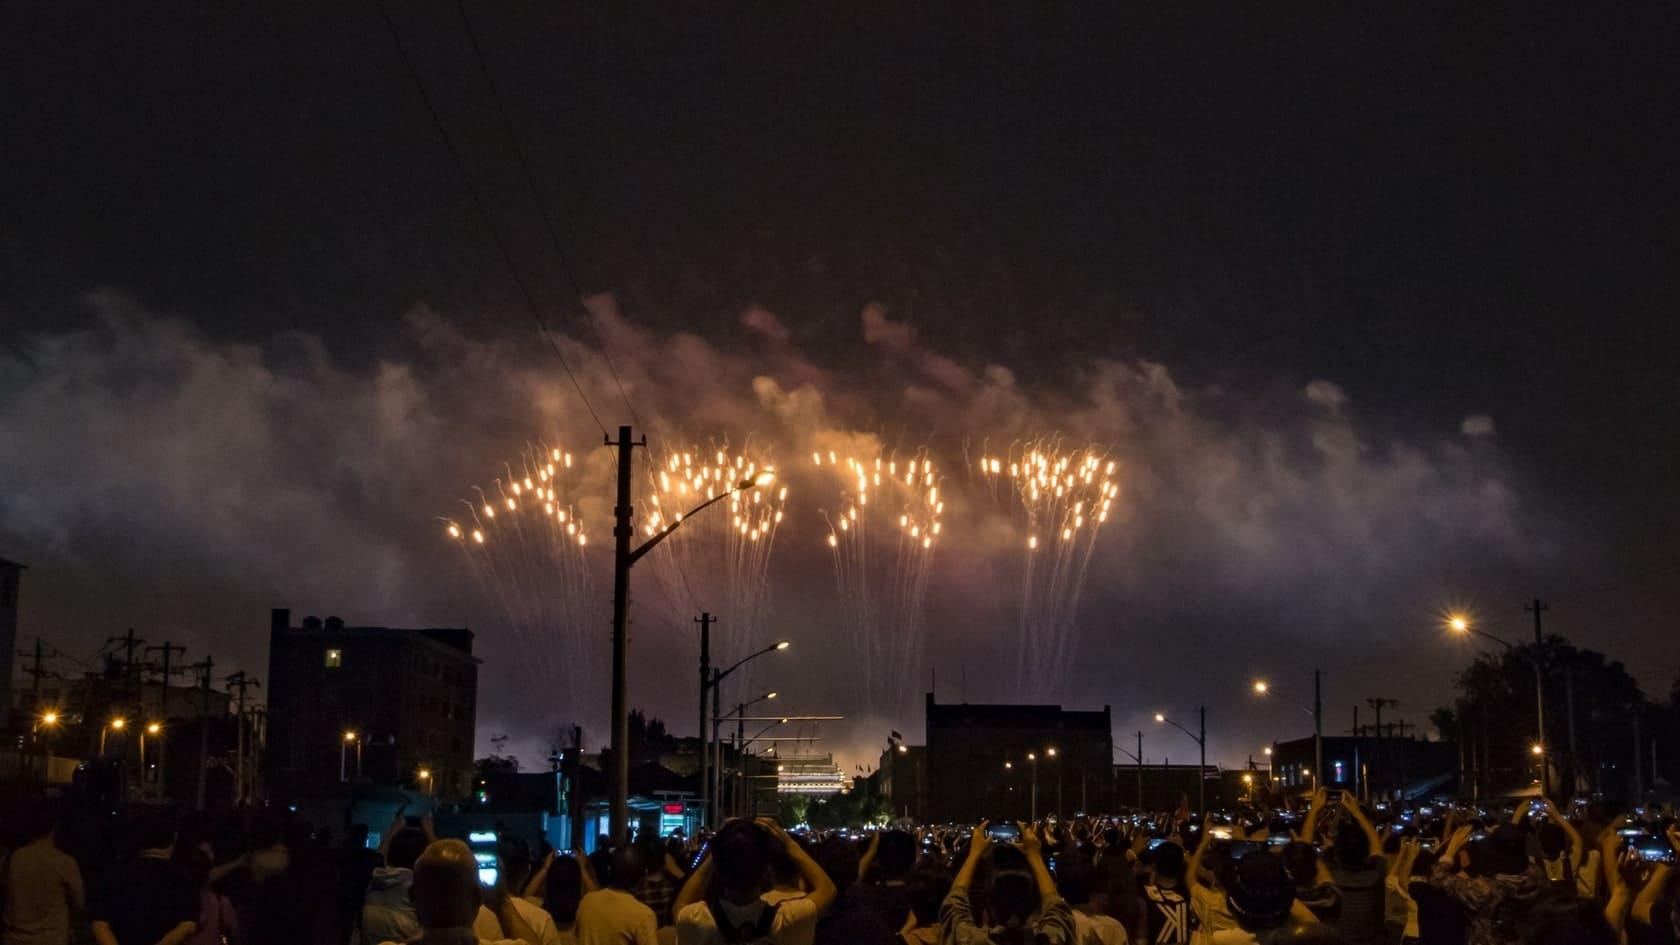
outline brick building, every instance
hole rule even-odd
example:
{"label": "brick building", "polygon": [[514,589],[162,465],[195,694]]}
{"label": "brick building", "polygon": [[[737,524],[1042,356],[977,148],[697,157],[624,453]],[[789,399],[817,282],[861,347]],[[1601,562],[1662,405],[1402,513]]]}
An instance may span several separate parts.
{"label": "brick building", "polygon": [[1003,818],[1026,819],[1035,807],[1040,817],[1053,813],[1069,816],[1083,805],[1092,810],[1110,810],[1114,802],[1112,721],[1108,705],[1100,711],[1067,711],[1056,705],[1021,705],[937,704],[931,692],[926,699],[926,738],[927,816],[934,821],[963,822]]}
{"label": "brick building", "polygon": [[[359,778],[374,785],[431,788],[440,800],[466,795],[472,774],[478,660],[472,656],[473,632],[463,628],[408,629],[346,626],[339,618],[305,618],[301,626],[291,627],[289,609],[272,611],[268,681],[267,770],[271,795],[279,799],[320,795]],[[435,780],[434,786],[420,783],[421,770]]]}

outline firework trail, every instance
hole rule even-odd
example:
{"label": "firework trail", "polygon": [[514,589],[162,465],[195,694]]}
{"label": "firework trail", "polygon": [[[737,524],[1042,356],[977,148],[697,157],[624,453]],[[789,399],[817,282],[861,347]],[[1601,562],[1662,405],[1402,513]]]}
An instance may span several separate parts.
{"label": "firework trail", "polygon": [[[764,645],[770,633],[771,597],[767,575],[777,531],[784,517],[787,487],[778,483],[742,490],[740,484],[774,468],[768,452],[749,447],[736,453],[726,443],[669,450],[650,468],[648,497],[642,504],[639,520],[644,538],[654,535],[709,498],[728,493],[720,508],[709,509],[683,524],[649,554],[648,560],[677,624],[686,629],[694,616],[706,610],[720,617],[713,631],[713,664],[727,664]],[[743,679],[736,685],[750,685],[751,665],[736,674]]]}
{"label": "firework trail", "polygon": [[1090,558],[1119,488],[1114,478],[1116,464],[1099,448],[1064,451],[1059,437],[1015,443],[1004,455],[981,455],[976,470],[998,513],[1006,517],[1015,536],[1022,585],[1017,600],[1017,698],[1042,698],[1062,687],[1076,654],[1078,606]]}
{"label": "firework trail", "polygon": [[518,468],[504,464],[504,475],[486,488],[476,486],[462,516],[444,519],[445,534],[461,548],[467,567],[483,591],[494,600],[506,625],[514,631],[522,658],[518,662],[527,687],[533,692],[557,693],[555,701],[569,709],[568,718],[593,718],[605,701],[606,641],[610,620],[606,599],[594,592],[588,533],[577,509],[583,475],[571,452],[538,446],[526,448]]}
{"label": "firework trail", "polygon": [[836,512],[822,511],[829,530],[826,539],[833,556],[834,572],[865,712],[891,716],[903,710],[919,679],[925,641],[922,617],[930,567],[943,525],[942,480],[925,449],[904,461],[878,453],[865,457],[813,452],[813,465],[835,473]]}

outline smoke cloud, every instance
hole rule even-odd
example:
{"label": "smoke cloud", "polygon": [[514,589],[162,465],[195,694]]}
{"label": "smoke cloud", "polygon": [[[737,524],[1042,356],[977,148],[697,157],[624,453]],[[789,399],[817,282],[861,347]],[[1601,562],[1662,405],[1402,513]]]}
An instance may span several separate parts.
{"label": "smoke cloud", "polygon": [[[1085,577],[1072,670],[1045,699],[1114,706],[1119,724],[1139,723],[1158,707],[1213,705],[1215,756],[1235,764],[1264,737],[1300,727],[1288,710],[1245,706],[1246,678],[1260,671],[1299,681],[1316,665],[1365,665],[1334,679],[1351,703],[1369,685],[1404,685],[1420,708],[1446,691],[1426,659],[1411,677],[1378,665],[1405,634],[1422,634],[1441,589],[1549,554],[1523,484],[1481,414],[1440,435],[1391,434],[1332,379],[1285,384],[1268,377],[1245,389],[1185,383],[1163,364],[1085,353],[1052,383],[1024,383],[1009,366],[942,355],[881,305],[861,310],[857,352],[876,361],[860,372],[829,353],[801,351],[780,315],[749,307],[734,338],[654,333],[601,297],[591,301],[618,377],[577,332],[556,337],[596,410],[613,426],[626,415],[620,383],[656,450],[718,439],[773,455],[790,493],[771,568],[770,631],[797,646],[753,677],[782,691],[786,710],[854,716],[849,725],[825,727],[817,747],[865,763],[887,727],[917,732],[922,685],[860,718],[835,588],[821,509],[838,503],[833,478],[810,468],[810,453],[909,456],[925,446],[944,478],[945,524],[928,577],[924,666],[942,701],[1011,697],[1021,541],[984,501],[975,462],[1031,438],[1055,436],[1069,448],[1100,447],[1116,464],[1120,490]],[[609,581],[596,580],[598,622],[539,637],[512,633],[439,524],[534,441],[567,448],[584,462],[581,513],[603,548],[609,540],[611,456],[550,349],[527,334],[466,336],[447,315],[416,305],[379,358],[348,357],[308,333],[220,340],[112,292],[89,296],[86,328],[28,336],[0,353],[0,552],[30,564],[24,628],[84,656],[123,627],[214,653],[219,665],[265,672],[267,607],[344,616],[350,623],[472,626],[484,665],[480,698],[480,740],[505,731],[530,761],[546,753],[548,734],[575,718],[600,742],[606,713],[595,696],[556,691],[532,653],[564,654],[569,633],[607,633]],[[707,605],[705,587],[684,600],[637,576],[635,701],[682,731],[692,729],[693,612]]]}

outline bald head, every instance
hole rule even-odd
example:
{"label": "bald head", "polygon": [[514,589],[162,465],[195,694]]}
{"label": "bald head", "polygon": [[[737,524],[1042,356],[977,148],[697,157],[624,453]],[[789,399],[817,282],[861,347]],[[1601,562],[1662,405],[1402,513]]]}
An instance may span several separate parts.
{"label": "bald head", "polygon": [[467,844],[457,839],[443,839],[431,843],[415,862],[413,869],[412,896],[420,926],[426,929],[460,928],[473,925],[481,900],[475,857]]}

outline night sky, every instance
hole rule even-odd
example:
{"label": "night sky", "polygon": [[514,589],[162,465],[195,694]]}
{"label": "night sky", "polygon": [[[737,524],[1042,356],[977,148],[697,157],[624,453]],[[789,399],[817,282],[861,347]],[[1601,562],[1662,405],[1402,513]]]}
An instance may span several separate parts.
{"label": "night sky", "polygon": [[[1107,449],[1125,496],[1099,536],[1080,602],[1075,668],[1042,698],[1113,709],[1122,735],[1160,708],[1186,717],[1207,702],[1213,758],[1236,764],[1264,741],[1307,731],[1299,712],[1246,695],[1255,672],[1304,698],[1320,665],[1333,730],[1369,695],[1399,698],[1403,717],[1422,723],[1472,649],[1440,633],[1443,608],[1470,607],[1490,632],[1526,634],[1525,600],[1546,598],[1548,629],[1627,661],[1651,694],[1665,694],[1680,667],[1671,570],[1675,562],[1680,169],[1672,11],[1319,6],[836,5],[489,4],[466,10],[563,245],[553,249],[454,3],[390,1],[387,9],[502,238],[604,423],[629,422],[600,339],[657,451],[722,437],[774,456],[790,487],[762,630],[797,642],[750,681],[781,690],[785,710],[871,716],[823,730],[824,743],[859,764],[893,727],[917,738],[919,685],[893,710],[862,706],[817,507],[833,505],[807,454],[827,441],[935,455],[950,492],[949,539],[931,566],[923,625],[941,700],[1012,697],[1016,547],[979,506],[963,457],[1032,434]],[[401,59],[377,4],[12,6],[0,42],[0,550],[28,565],[22,626],[83,660],[126,626],[263,675],[269,606],[381,625],[467,625],[479,632],[481,739],[506,731],[529,759],[571,718],[604,735],[604,706],[532,671],[571,644],[513,632],[438,523],[535,440],[588,454],[596,541],[610,542],[601,434],[542,337]],[[694,605],[637,569],[635,702],[691,731]],[[1194,745],[1158,732],[1145,754],[1189,761]],[[596,573],[590,632],[606,632],[609,578]]]}

